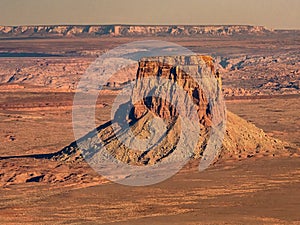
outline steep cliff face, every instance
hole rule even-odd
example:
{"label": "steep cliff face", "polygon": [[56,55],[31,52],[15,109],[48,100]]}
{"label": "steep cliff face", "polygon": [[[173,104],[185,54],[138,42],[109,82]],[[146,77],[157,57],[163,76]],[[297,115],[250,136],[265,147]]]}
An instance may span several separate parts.
{"label": "steep cliff face", "polygon": [[[173,56],[174,57],[158,57],[142,59],[139,63],[136,80],[137,86],[135,95],[139,96],[143,96],[144,93],[151,92],[153,93],[153,87],[155,87],[155,80],[150,78],[157,77],[164,79],[169,80],[173,83],[175,83],[183,89],[187,95],[187,96],[192,98],[200,119],[207,124],[210,116],[209,107],[209,103],[207,97],[195,79],[195,78],[204,79],[210,78],[215,81],[218,86],[216,89],[221,90],[221,82],[220,78],[216,73],[214,66],[214,62],[212,58],[207,56],[182,56],[177,57]],[[138,104],[135,105],[134,112],[135,118],[138,119],[144,114],[143,110],[150,110],[161,118],[166,119],[174,118],[177,114],[176,109],[165,99],[157,98],[148,98]],[[157,96],[161,95],[158,91]],[[170,92],[175,90],[173,88]]]}
{"label": "steep cliff face", "polygon": [[[134,85],[129,102],[120,105],[115,114],[115,118],[109,123],[99,128],[96,134],[88,134],[89,138],[83,138],[83,145],[86,149],[81,149],[83,155],[87,158],[93,157],[102,149],[95,146],[105,146],[105,150],[109,152],[113,157],[125,163],[141,165],[148,164],[153,164],[165,160],[175,151],[178,144],[183,135],[188,135],[182,132],[182,128],[185,124],[182,118],[185,117],[189,119],[191,123],[198,125],[200,130],[197,134],[195,145],[196,149],[192,154],[194,158],[199,158],[204,149],[210,131],[212,120],[211,104],[217,100],[209,100],[201,86],[201,80],[209,80],[213,83],[216,94],[215,99],[219,98],[221,94],[221,82],[219,77],[216,73],[213,58],[206,56],[169,56],[146,58],[140,60]],[[68,160],[80,159],[78,148],[75,143],[54,156],[57,158]],[[146,148],[144,144],[131,145],[131,143],[140,142],[147,142]],[[97,144],[99,138],[103,144]],[[188,139],[193,137],[185,137]],[[131,133],[134,135],[127,135]]]}
{"label": "steep cliff face", "polygon": [[3,36],[100,36],[104,35],[117,36],[165,36],[169,35],[174,36],[210,35],[218,36],[223,35],[246,34],[260,34],[269,33],[273,31],[261,26],[234,25],[206,26],[201,26],[183,25],[179,26],[171,25],[160,26],[154,25],[155,26],[135,25],[101,25],[97,26],[71,25],[54,25],[52,26],[0,26],[0,35]]}
{"label": "steep cliff face", "polygon": [[[98,151],[103,151],[103,145],[109,154],[120,161],[130,164],[139,165],[155,164],[168,159],[174,152],[182,136],[183,121],[178,116],[179,113],[174,105],[162,97],[155,97],[163,93],[164,85],[159,86],[155,82],[159,79],[170,80],[184,90],[186,94],[184,99],[191,98],[197,113],[197,118],[192,118],[192,123],[199,124],[200,131],[197,137],[198,144],[193,150],[191,157],[200,159],[211,135],[212,123],[212,117],[211,104],[217,104],[222,95],[221,91],[221,80],[214,68],[214,62],[212,58],[207,56],[177,56],[175,57],[162,57],[148,58],[140,60],[134,88],[129,102],[121,105],[116,112],[115,119],[101,126],[95,131],[89,134],[78,141],[80,148],[75,142],[54,155],[53,159],[70,161],[83,160],[82,154],[86,158],[90,159],[97,156]],[[219,157],[226,159],[238,159],[256,156],[289,154],[286,149],[289,145],[280,141],[268,137],[263,131],[232,113],[228,113],[227,118],[227,128],[225,132],[223,143]],[[192,77],[202,80],[210,79],[215,85],[216,92],[213,100],[208,98],[208,94]],[[149,143],[150,148],[131,149],[129,144],[137,140],[143,140]],[[153,138],[151,131],[159,133],[163,127],[161,125],[164,121],[167,131],[161,135],[158,139]],[[151,92],[152,96],[140,99],[138,102],[134,100],[134,96],[145,96],[144,92]],[[187,115],[191,114],[190,108],[187,107],[185,100],[181,103],[175,99],[177,105],[185,105]],[[158,118],[162,121],[153,127],[152,121]],[[174,91],[175,85],[168,86],[168,90]],[[117,130],[114,123],[119,123]],[[133,135],[126,136],[130,131]]]}

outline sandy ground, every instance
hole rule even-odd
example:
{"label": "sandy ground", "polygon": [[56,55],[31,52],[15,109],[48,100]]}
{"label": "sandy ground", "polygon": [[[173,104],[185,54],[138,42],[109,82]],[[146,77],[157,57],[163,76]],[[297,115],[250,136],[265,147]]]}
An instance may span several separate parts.
{"label": "sandy ground", "polygon": [[0,192],[1,198],[1,224],[296,224],[300,224],[299,207],[300,196],[299,192],[300,176],[299,159],[279,158],[275,159],[252,159],[240,162],[229,162],[214,166],[204,172],[200,173],[195,169],[190,168],[162,183],[147,187],[131,187],[110,183],[99,185],[95,183],[81,184],[67,184],[67,183],[47,185],[48,184],[30,183],[3,187]]}
{"label": "sandy ground", "polygon": [[[0,58],[2,72],[1,83],[7,83],[15,72],[15,78],[25,79],[20,86],[14,83],[0,86],[0,224],[161,224],[300,224],[300,159],[296,157],[255,157],[244,160],[223,161],[200,173],[197,169],[198,162],[192,161],[180,173],[161,183],[146,187],[130,187],[112,183],[97,174],[85,163],[65,163],[41,159],[31,155],[52,153],[60,150],[74,141],[72,129],[72,103],[74,94],[59,88],[28,86],[35,82],[40,85],[47,84],[49,76],[54,87],[59,87],[74,81],[75,86],[77,70],[84,71],[89,63],[95,59],[95,55],[133,40],[132,38],[106,38],[88,39],[52,39],[0,40],[0,47],[4,52],[35,53],[59,54],[64,58],[44,58],[40,61],[35,58]],[[229,110],[252,122],[272,136],[293,143],[300,148],[299,135],[300,137],[299,93],[298,95],[236,98],[227,99],[226,103]],[[259,56],[277,56],[297,58],[299,50],[299,38],[294,35],[284,35],[277,37],[261,37],[257,39],[187,38],[158,38],[162,40],[175,42],[196,52],[231,57],[248,55]],[[259,79],[253,79],[246,76],[253,73],[252,67],[243,73],[234,69],[231,74],[241,76],[237,81],[235,76],[225,76],[224,86],[248,87],[250,83],[255,89],[278,73],[276,65],[270,64],[264,76]],[[114,96],[107,94],[98,99],[96,121],[99,126],[110,119],[110,111]],[[294,79],[298,79],[299,75],[297,64],[292,61],[290,66],[279,71],[290,75]],[[87,57],[80,54],[86,51],[90,53]],[[265,70],[265,64],[256,70]],[[58,76],[57,80],[52,80],[53,76]],[[40,72],[40,76],[31,76]]]}
{"label": "sandy ground", "polygon": [[[203,172],[197,172],[197,162],[192,162],[177,175],[159,184],[146,187],[129,187],[111,183],[98,175],[84,163],[75,164],[54,162],[42,159],[9,157],[0,160],[2,182],[0,192],[0,224],[7,224],[300,224],[299,206],[300,198],[299,185],[300,179],[299,158],[255,158],[239,161],[220,162]],[[13,93],[1,92],[0,99],[0,118],[1,156],[18,156],[32,154],[44,154],[59,150],[73,141],[71,118],[72,93],[52,93],[19,90]],[[227,101],[228,109],[253,122],[275,136],[299,145],[299,107],[297,103],[300,96],[274,97],[271,101],[262,98],[249,100],[233,100]],[[97,124],[109,120],[109,111],[113,96],[107,95],[98,100]],[[43,176],[47,171],[51,171],[52,177]],[[34,171],[31,175],[25,171]],[[271,123],[265,122],[267,117]]]}
{"label": "sandy ground", "polygon": [[299,138],[300,132],[300,118],[299,114],[300,110],[299,99],[300,101],[300,95],[293,95],[291,96],[268,96],[257,98],[244,99],[236,100],[228,100],[226,103],[227,108],[231,111],[242,117],[247,120],[254,123],[257,126],[265,131],[269,135],[288,142],[293,143],[300,147],[300,142]]}

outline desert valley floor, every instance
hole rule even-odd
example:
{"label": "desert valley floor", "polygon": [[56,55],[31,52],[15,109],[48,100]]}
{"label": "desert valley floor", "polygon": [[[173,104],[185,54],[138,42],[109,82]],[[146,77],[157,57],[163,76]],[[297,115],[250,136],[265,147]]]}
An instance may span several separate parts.
{"label": "desert valley floor", "polygon": [[[110,182],[96,173],[84,162],[73,163],[52,161],[37,156],[57,152],[74,141],[72,126],[72,107],[75,87],[79,76],[95,58],[95,54],[129,41],[128,38],[91,39],[88,43],[85,39],[1,39],[0,47],[6,53],[0,57],[1,72],[0,97],[0,224],[191,224],[300,224],[300,179],[299,138],[300,134],[299,77],[299,39],[291,34],[283,43],[272,37],[253,39],[226,39],[209,38],[198,41],[194,38],[171,40],[201,53],[220,55],[221,59],[224,88],[227,109],[259,127],[270,136],[292,144],[294,148],[292,154],[245,157],[219,161],[203,172],[198,172],[198,160],[191,160],[178,174],[159,184],[143,187],[128,187]],[[97,102],[97,126],[110,120],[110,112],[115,95],[115,91],[108,91],[106,95],[102,95]],[[29,51],[38,52],[41,56],[21,54]],[[56,79],[49,80],[48,74],[53,74]],[[261,76],[255,80],[252,76]],[[290,76],[280,76],[286,73]],[[91,55],[82,55],[83,52]]]}
{"label": "desert valley floor", "polygon": [[[46,224],[154,224],[180,224],[184,221],[188,224],[297,224],[299,220],[299,188],[300,180],[299,157],[268,157],[236,160],[217,163],[207,170],[201,173],[197,169],[197,162],[193,161],[181,172],[163,183],[148,187],[128,187],[111,183],[102,178],[84,163],[66,165],[46,160],[30,158],[9,158],[0,160],[2,178],[10,175],[2,185],[1,190],[1,224],[19,224],[23,223]],[[0,125],[2,142],[2,156],[13,156],[50,153],[62,148],[70,143],[73,139],[71,115],[72,93],[64,93],[32,92],[27,93],[22,90],[15,90],[14,95],[1,92],[1,121]],[[299,113],[298,96],[281,96],[272,98],[272,102],[267,98],[228,100],[227,105],[228,109],[255,123],[269,134],[282,139],[299,145],[297,131],[300,125],[300,119],[293,120]],[[37,182],[40,175],[51,170],[61,182]],[[104,111],[109,109],[113,96],[108,95],[106,99],[101,99],[99,107]],[[100,117],[97,122],[102,123],[110,118]],[[20,99],[21,95],[23,100],[15,101],[12,106],[10,98]],[[28,180],[29,172],[33,172],[32,177],[37,179]],[[35,106],[38,102],[44,106]],[[271,118],[267,124],[265,118]],[[101,108],[104,103],[109,106]],[[43,146],[45,142],[50,146]]]}

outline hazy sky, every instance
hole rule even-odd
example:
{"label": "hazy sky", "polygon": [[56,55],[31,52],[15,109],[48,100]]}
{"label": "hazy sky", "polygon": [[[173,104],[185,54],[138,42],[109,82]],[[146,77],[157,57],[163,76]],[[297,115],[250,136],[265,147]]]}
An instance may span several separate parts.
{"label": "hazy sky", "polygon": [[4,25],[69,24],[197,24],[239,24],[262,25],[272,28],[285,28],[300,29],[300,0],[171,0],[69,0],[0,0],[0,24]]}

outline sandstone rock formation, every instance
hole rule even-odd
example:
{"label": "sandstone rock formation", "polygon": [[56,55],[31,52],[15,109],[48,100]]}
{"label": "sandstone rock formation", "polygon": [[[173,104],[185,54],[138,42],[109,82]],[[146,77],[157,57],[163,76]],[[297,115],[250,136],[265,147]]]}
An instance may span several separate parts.
{"label": "sandstone rock formation", "polygon": [[300,73],[299,68],[300,64],[299,59],[299,52],[297,49],[296,51],[286,52],[279,54],[267,55],[259,56],[245,56],[247,55],[230,58],[226,57],[219,59],[220,70],[224,76],[224,92],[225,96],[247,96],[264,95],[287,94],[300,94],[299,87]]}
{"label": "sandstone rock formation", "polygon": [[75,36],[101,36],[105,35],[116,36],[165,36],[167,35],[176,36],[209,35],[218,36],[240,34],[265,34],[273,31],[261,26],[237,25],[220,25],[208,26],[202,25],[198,26],[186,25],[182,25],[178,26],[174,25],[149,26],[139,25],[95,25],[91,26],[87,25],[64,25],[66,26],[58,25],[54,25],[52,26],[0,26],[0,36],[40,36],[44,37],[47,36],[64,36],[68,37]]}
{"label": "sandstone rock formation", "polygon": [[[214,125],[213,115],[214,105],[219,104],[222,96],[221,89],[221,80],[215,70],[213,58],[205,56],[179,56],[177,57],[167,57],[145,58],[140,61],[135,84],[130,101],[121,105],[116,112],[114,120],[102,125],[95,130],[53,155],[51,159],[69,161],[80,161],[84,158],[89,159],[96,157],[99,151],[105,151],[115,158],[124,163],[138,165],[151,165],[168,159],[174,152],[182,136],[181,130],[184,125],[184,121],[178,116],[180,113],[174,105],[162,98],[156,97],[155,93],[162,93],[163,87],[159,85],[155,86],[155,79],[168,79],[180,86],[186,93],[186,98],[190,97],[192,100],[197,112],[197,119],[193,118],[192,124],[199,124],[200,131],[197,137],[197,145],[194,149],[190,157],[195,158],[201,158],[211,136],[211,131]],[[289,145],[280,141],[270,138],[261,130],[250,123],[229,112],[228,111],[226,129],[220,154],[217,156],[224,159],[236,159],[247,158],[259,155],[269,155],[274,156],[289,153],[287,149]],[[161,122],[166,124],[167,131],[158,139],[152,141],[151,128],[153,131],[153,125],[151,121],[156,118],[161,119]],[[203,80],[210,79],[215,86],[215,90],[213,99],[194,79],[195,76]],[[130,143],[136,140],[147,140],[149,143],[154,142],[148,149],[130,149],[126,143]],[[152,97],[142,98],[139,102],[133,99],[136,94],[141,96],[148,91],[154,93]],[[225,109],[221,108],[214,116],[218,117],[222,117]],[[188,109],[184,112],[190,116],[192,110]],[[161,127],[159,123],[155,132],[159,132]],[[128,132],[132,132],[133,136],[126,137]],[[172,90],[176,86],[172,86],[167,90]],[[118,129],[114,128],[118,122]],[[174,63],[180,66],[173,66]],[[145,78],[153,78],[148,80]],[[178,103],[181,105],[186,103]]]}

